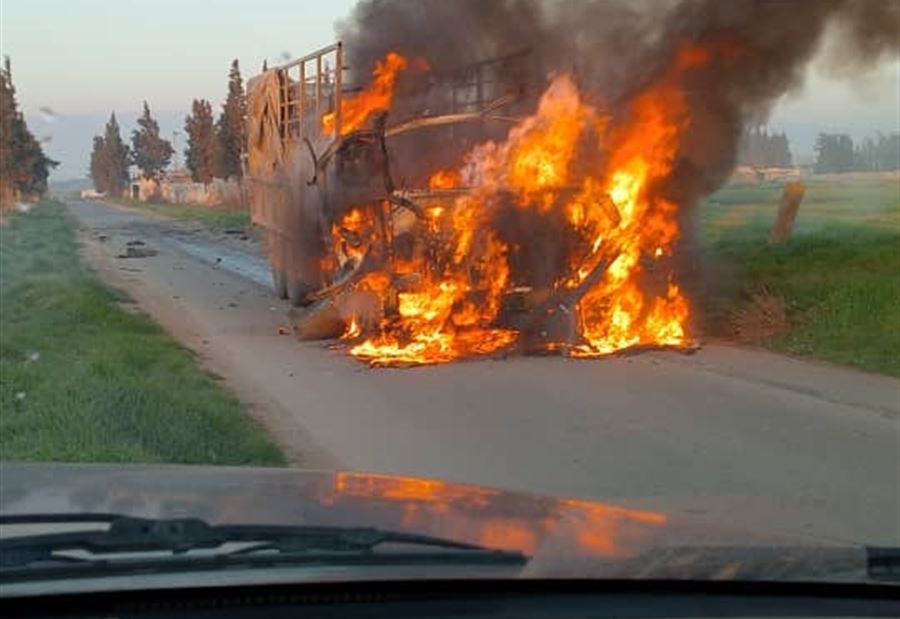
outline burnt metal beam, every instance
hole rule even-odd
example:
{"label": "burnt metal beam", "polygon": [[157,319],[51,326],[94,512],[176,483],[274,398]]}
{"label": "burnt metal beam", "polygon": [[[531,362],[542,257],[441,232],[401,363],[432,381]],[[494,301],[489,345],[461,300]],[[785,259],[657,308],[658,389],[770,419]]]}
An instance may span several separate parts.
{"label": "burnt metal beam", "polygon": [[490,117],[491,113],[498,109],[514,102],[518,99],[518,95],[511,93],[496,99],[481,110],[476,112],[459,113],[435,116],[419,117],[389,128],[385,129],[385,137],[390,137],[423,127],[449,125],[480,120]]}

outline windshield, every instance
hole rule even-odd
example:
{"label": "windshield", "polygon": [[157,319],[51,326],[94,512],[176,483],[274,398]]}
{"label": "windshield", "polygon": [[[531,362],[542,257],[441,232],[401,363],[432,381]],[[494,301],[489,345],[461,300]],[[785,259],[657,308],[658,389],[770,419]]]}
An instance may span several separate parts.
{"label": "windshield", "polygon": [[[360,0],[238,3],[158,2],[153,9],[110,0],[61,5],[13,0],[3,5],[0,212],[0,516],[4,582],[83,577],[97,570],[190,570],[297,568],[308,579],[362,579],[388,569],[395,578],[466,577],[867,580],[900,543],[900,8],[897,2],[534,0]],[[310,563],[348,569],[309,572]]]}

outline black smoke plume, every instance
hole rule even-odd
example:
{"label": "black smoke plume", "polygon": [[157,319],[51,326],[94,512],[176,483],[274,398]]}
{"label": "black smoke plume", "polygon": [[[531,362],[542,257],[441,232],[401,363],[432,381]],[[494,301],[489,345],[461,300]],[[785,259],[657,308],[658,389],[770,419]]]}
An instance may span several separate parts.
{"label": "black smoke plume", "polygon": [[[585,95],[615,115],[634,94],[649,86],[665,71],[681,46],[727,40],[743,51],[738,58],[716,60],[690,75],[690,82],[684,85],[693,117],[669,191],[686,207],[723,184],[733,166],[740,136],[746,123],[760,121],[780,96],[801,84],[807,65],[820,48],[826,31],[833,32],[838,52],[832,62],[835,69],[851,75],[886,58],[896,58],[900,47],[900,1],[884,0],[360,0],[349,17],[337,24],[337,33],[346,45],[348,62],[358,82],[363,82],[374,63],[390,49],[427,60],[435,77],[485,59],[530,49],[529,76],[511,72],[509,90],[528,85],[536,98],[549,75],[562,72],[574,73]],[[456,158],[458,149],[443,145]]]}

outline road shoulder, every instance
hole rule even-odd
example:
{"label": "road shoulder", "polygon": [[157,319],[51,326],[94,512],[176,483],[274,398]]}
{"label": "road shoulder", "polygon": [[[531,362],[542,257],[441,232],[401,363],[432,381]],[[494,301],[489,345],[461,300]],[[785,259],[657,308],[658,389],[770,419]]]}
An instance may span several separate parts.
{"label": "road shoulder", "polygon": [[[159,277],[152,281],[145,279],[147,261],[127,262],[116,257],[131,236],[104,229],[101,233],[82,221],[79,227],[79,239],[83,258],[102,281],[115,288],[126,292],[139,310],[151,317],[179,343],[194,352],[201,368],[223,379],[234,393],[249,416],[264,427],[282,451],[290,464],[307,468],[339,468],[339,461],[316,444],[297,422],[296,415],[267,394],[253,380],[248,380],[232,361],[233,355],[229,348],[220,346],[223,334],[219,333],[188,307],[189,298],[161,289]],[[208,283],[215,278],[217,284],[234,276],[201,260],[179,255],[142,229],[137,235],[160,250],[152,261],[163,264],[161,270],[193,270],[197,282]],[[278,332],[278,320],[267,306],[264,318],[271,318],[273,334]],[[112,207],[141,216],[145,215],[133,208],[116,205]],[[255,285],[242,280],[239,284],[245,288]],[[198,286],[188,286],[196,292],[202,289]],[[157,217],[167,223],[167,218]]]}

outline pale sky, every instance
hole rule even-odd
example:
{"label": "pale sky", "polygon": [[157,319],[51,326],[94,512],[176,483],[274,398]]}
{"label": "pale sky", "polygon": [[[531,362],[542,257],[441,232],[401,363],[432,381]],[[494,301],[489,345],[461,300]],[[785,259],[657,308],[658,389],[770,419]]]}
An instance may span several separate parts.
{"label": "pale sky", "polygon": [[45,0],[1,0],[2,52],[10,55],[20,102],[28,113],[46,105],[61,114],[86,114],[136,108],[145,97],[159,110],[186,110],[194,97],[222,100],[230,61],[239,58],[244,76],[257,73],[264,59],[275,62],[284,54],[296,56],[332,42],[334,19],[348,14],[355,0]]}
{"label": "pale sky", "polygon": [[[224,98],[230,61],[238,57],[245,77],[257,73],[264,59],[276,64],[334,41],[334,22],[349,13],[356,0],[73,0],[0,0],[0,51],[11,56],[18,97],[34,132],[52,139],[47,142],[47,152],[64,162],[54,177],[67,178],[84,175],[91,134],[99,132],[111,109],[120,114],[126,134],[146,97],[165,132],[179,130],[193,98],[208,98],[218,106]],[[852,83],[831,80],[811,70],[804,89],[785,98],[777,106],[770,123],[774,130],[785,129],[801,157],[818,130],[841,130],[860,136],[879,130],[887,132],[900,130],[900,63],[895,61]],[[48,107],[57,117],[49,118],[39,111]]]}

